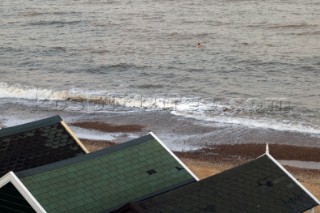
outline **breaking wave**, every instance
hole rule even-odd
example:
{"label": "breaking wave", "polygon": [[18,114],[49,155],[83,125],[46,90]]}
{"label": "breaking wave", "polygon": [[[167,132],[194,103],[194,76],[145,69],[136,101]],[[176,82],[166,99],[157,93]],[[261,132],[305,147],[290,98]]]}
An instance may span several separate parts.
{"label": "breaking wave", "polygon": [[228,124],[241,125],[246,126],[252,128],[256,128],[271,129],[280,131],[284,131],[304,133],[311,134],[311,136],[318,137],[320,136],[320,128],[310,124],[305,124],[304,122],[300,121],[289,120],[283,121],[273,118],[263,118],[263,117],[252,119],[254,118],[235,117],[223,116],[219,115],[219,116],[210,117],[204,116],[200,114],[186,114],[182,112],[174,112],[175,115],[178,115],[193,118],[199,120],[203,120],[211,122],[225,123]]}
{"label": "breaking wave", "polygon": [[33,100],[38,99],[45,99],[62,100],[67,98],[68,94],[68,92],[64,91],[54,91],[50,89],[45,89],[34,87],[29,86],[25,86],[18,84],[13,85],[9,85],[5,83],[0,83],[0,98],[17,98]]}
{"label": "breaking wave", "polygon": [[[11,85],[4,83],[0,83],[0,99],[11,99],[23,103],[23,100],[37,100],[32,102],[41,107],[38,100],[59,101],[63,101],[77,103],[90,103],[96,108],[82,111],[85,113],[94,111],[95,113],[114,112],[136,110],[165,110],[179,116],[187,117],[208,122],[215,122],[229,124],[242,125],[255,128],[265,128],[283,131],[289,131],[313,134],[317,137],[320,133],[319,118],[318,114],[302,113],[299,109],[293,108],[285,100],[277,105],[272,102],[274,108],[264,107],[252,101],[240,104],[235,101],[218,100],[208,99],[179,97],[179,95],[168,97],[153,97],[134,94],[112,94],[105,91],[87,91],[75,89],[55,91],[51,89],[19,85]],[[48,104],[43,106],[55,110],[57,104]],[[310,114],[313,120],[308,119],[306,114]],[[70,110],[75,111],[73,105]],[[67,107],[62,109],[68,111]]]}

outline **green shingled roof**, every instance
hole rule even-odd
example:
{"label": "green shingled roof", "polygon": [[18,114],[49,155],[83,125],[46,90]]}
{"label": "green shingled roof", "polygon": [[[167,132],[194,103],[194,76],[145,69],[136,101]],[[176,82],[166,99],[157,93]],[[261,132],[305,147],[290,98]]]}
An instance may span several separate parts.
{"label": "green shingled roof", "polygon": [[150,134],[141,138],[82,156],[77,157],[45,166],[17,173],[17,175],[21,181],[47,212],[100,212],[104,210],[108,211],[119,207],[130,201],[137,201],[183,185],[195,181],[194,177]]}
{"label": "green shingled roof", "polygon": [[180,213],[184,212],[193,213],[200,213],[215,212],[220,213],[241,212],[278,213],[289,212],[294,213],[303,212],[318,205],[318,201],[295,181],[290,176],[268,153],[250,162],[205,179],[198,182],[187,185],[180,188],[143,201],[128,205],[120,210],[114,212],[123,212],[132,213],[136,212],[153,213]]}
{"label": "green shingled roof", "polygon": [[86,150],[83,149],[83,145],[72,135],[63,122],[60,116],[52,117],[32,122],[25,124],[12,127],[4,128],[0,130],[0,177],[11,171],[15,172],[33,168],[66,159],[85,154]]}

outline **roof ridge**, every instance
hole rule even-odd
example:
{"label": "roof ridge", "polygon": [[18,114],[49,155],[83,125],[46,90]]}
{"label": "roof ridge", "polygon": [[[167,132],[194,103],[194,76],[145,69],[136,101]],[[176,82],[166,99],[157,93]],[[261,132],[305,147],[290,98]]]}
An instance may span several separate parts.
{"label": "roof ridge", "polygon": [[0,129],[0,137],[3,137],[11,135],[17,134],[35,129],[52,125],[62,121],[62,119],[59,115],[55,115],[57,116],[54,116],[39,120],[15,126],[3,128],[4,129]]}
{"label": "roof ridge", "polygon": [[135,139],[113,146],[84,155],[79,156],[64,160],[53,163],[38,167],[14,173],[20,178],[26,177],[45,172],[51,171],[56,169],[85,161],[86,161],[97,158],[103,156],[107,154],[114,153],[118,151],[138,145],[152,140],[155,139],[151,134],[149,134],[136,139]]}

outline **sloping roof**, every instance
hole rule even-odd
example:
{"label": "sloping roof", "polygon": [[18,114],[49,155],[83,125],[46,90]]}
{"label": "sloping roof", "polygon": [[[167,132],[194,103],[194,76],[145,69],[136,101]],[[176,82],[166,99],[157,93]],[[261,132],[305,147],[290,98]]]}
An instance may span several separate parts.
{"label": "sloping roof", "polygon": [[270,154],[266,154],[250,162],[194,183],[187,185],[175,190],[133,204],[127,205],[127,210],[124,208],[114,212],[140,212],[151,213],[155,212],[160,213],[178,213],[186,212],[190,213],[213,212],[225,213],[234,212],[271,212],[275,213],[282,212],[303,212],[319,204],[319,201],[314,197],[277,162],[276,162]]}
{"label": "sloping roof", "polygon": [[10,171],[20,171],[55,162],[80,155],[85,154],[87,151],[79,140],[75,137],[67,126],[59,116],[55,116],[49,118],[13,127],[4,128],[0,130],[0,177]]}
{"label": "sloping roof", "polygon": [[118,145],[113,146],[109,148],[81,156],[40,167],[16,173],[16,175],[26,189],[45,211],[50,212],[93,212],[110,211],[121,206],[130,201],[136,201],[168,191],[189,183],[196,181],[195,176],[159,141],[155,138],[153,134],[152,134]]}

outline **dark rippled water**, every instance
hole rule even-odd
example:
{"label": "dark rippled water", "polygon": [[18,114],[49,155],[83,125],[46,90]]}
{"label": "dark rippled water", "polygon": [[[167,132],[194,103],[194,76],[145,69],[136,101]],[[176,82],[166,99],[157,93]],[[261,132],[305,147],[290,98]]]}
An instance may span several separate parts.
{"label": "dark rippled water", "polygon": [[[39,98],[56,99],[77,99],[110,103],[110,97],[121,99],[138,107],[135,96],[143,96],[143,99],[159,99],[173,105],[172,97],[178,98],[178,109],[173,110],[175,114],[190,116],[209,121],[233,123],[258,127],[307,132],[319,134],[320,84],[320,4],[318,0],[278,0],[264,1],[218,0],[207,1],[201,0],[153,1],[138,0],[74,1],[58,0],[52,1],[2,0],[0,4],[0,71],[1,75],[0,86],[1,107],[4,111],[8,103]],[[164,102],[148,104],[158,108],[166,108]],[[202,42],[203,48],[195,48],[198,42]]]}

